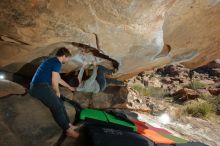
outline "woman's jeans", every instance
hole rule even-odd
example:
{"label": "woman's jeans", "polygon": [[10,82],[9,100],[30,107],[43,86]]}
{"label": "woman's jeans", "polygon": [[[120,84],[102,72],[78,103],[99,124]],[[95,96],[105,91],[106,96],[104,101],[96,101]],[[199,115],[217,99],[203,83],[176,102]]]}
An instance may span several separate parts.
{"label": "woman's jeans", "polygon": [[121,81],[113,79],[109,79],[105,77],[105,74],[112,74],[113,72],[113,71],[108,69],[103,66],[99,65],[98,68],[97,72],[97,76],[96,79],[100,87],[100,91],[104,91],[106,87],[110,84],[120,85],[124,85],[125,84]]}
{"label": "woman's jeans", "polygon": [[57,123],[63,130],[67,130],[69,127],[69,125],[70,121],[65,108],[64,105],[63,100],[57,96],[51,86],[52,85],[50,85],[46,83],[40,83],[38,84],[32,84],[30,85],[30,89],[29,91],[30,95],[40,100],[43,104],[49,108],[52,114],[54,119]]}

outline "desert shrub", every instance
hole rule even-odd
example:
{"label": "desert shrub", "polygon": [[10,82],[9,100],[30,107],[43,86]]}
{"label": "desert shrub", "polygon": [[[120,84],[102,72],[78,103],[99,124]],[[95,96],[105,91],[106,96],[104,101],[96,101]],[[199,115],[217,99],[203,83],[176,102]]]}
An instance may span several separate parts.
{"label": "desert shrub", "polygon": [[139,95],[145,96],[149,96],[150,94],[146,88],[142,85],[138,84],[135,84],[130,87],[135,90],[139,93]]}
{"label": "desert shrub", "polygon": [[190,115],[194,117],[204,118],[208,116],[213,110],[214,109],[214,105],[213,104],[206,101],[202,102],[193,102],[187,105],[186,106],[184,109],[184,113],[188,115]]}
{"label": "desert shrub", "polygon": [[145,96],[149,96],[162,98],[165,97],[168,93],[167,91],[161,88],[157,87],[145,87],[139,84],[136,84],[131,87],[139,93],[139,95]]}
{"label": "desert shrub", "polygon": [[201,96],[201,98],[214,105],[214,110],[219,116],[220,114],[220,95],[216,96],[210,95],[212,96]]}
{"label": "desert shrub", "polygon": [[201,89],[206,88],[206,85],[198,81],[192,81],[187,85],[185,87],[196,90],[197,89]]}

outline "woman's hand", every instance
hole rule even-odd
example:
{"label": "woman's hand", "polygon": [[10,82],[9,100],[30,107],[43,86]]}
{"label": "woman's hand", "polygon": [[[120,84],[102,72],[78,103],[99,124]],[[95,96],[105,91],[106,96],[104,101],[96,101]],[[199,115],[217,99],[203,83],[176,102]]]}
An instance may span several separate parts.
{"label": "woman's hand", "polygon": [[82,67],[85,68],[87,68],[85,67],[89,64],[85,61],[83,61],[83,63]]}
{"label": "woman's hand", "polygon": [[70,86],[71,87],[67,88],[73,92],[77,90],[75,88]]}
{"label": "woman's hand", "polygon": [[98,62],[94,61],[91,63],[95,66],[98,64],[96,63]]}
{"label": "woman's hand", "polygon": [[61,96],[60,92],[56,92],[56,94],[59,98]]}

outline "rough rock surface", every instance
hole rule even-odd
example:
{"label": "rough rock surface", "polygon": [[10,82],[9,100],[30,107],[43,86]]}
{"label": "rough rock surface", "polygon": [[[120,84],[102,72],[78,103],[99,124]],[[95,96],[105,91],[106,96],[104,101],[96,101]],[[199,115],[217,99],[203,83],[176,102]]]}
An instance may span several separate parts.
{"label": "rough rock surface", "polygon": [[[220,55],[219,47],[220,37],[220,2],[216,0],[208,0],[194,1],[188,0],[184,1],[176,0],[162,0],[158,1],[152,0],[127,0],[123,1],[115,0],[88,0],[74,0],[62,1],[58,0],[44,1],[29,0],[27,1],[19,0],[16,2],[9,0],[1,0],[0,5],[0,44],[1,48],[0,61],[0,66],[10,71],[15,72],[19,70],[22,66],[38,58],[46,55],[53,54],[55,48],[73,42],[86,44],[96,48],[108,56],[118,61],[120,65],[116,77],[123,77],[125,78],[138,73],[144,70],[175,62],[183,62],[190,67],[196,67],[215,59]],[[71,64],[73,70],[75,66]]]}
{"label": "rough rock surface", "polygon": [[[44,146],[49,145],[53,145],[57,140],[60,135],[61,135],[62,131],[54,121],[50,112],[40,101],[34,98],[28,94],[24,96],[15,95],[0,99],[0,143],[1,146],[11,146],[15,145],[24,146],[33,146],[40,145]],[[66,103],[66,107],[69,117],[70,115],[70,120],[73,120],[75,115],[75,109],[70,106]],[[73,139],[72,142],[73,144]]]}
{"label": "rough rock surface", "polygon": [[24,87],[18,84],[8,80],[0,80],[0,98],[3,97],[10,95],[16,94],[17,95],[25,94],[25,92],[26,92]]}
{"label": "rough rock surface", "polygon": [[191,89],[184,88],[179,90],[175,93],[174,92],[174,96],[177,96],[181,98],[179,99],[186,101],[186,100],[195,99],[199,97],[199,93],[198,93],[195,91]]}
{"label": "rough rock surface", "polygon": [[123,86],[110,86],[106,88],[106,89],[104,92],[96,93],[75,92],[73,93],[66,89],[62,88],[62,94],[66,97],[77,102],[84,108],[94,108],[99,109],[116,108],[127,108],[123,106],[125,104],[126,106],[129,100],[129,96],[128,94],[129,92],[127,88]]}

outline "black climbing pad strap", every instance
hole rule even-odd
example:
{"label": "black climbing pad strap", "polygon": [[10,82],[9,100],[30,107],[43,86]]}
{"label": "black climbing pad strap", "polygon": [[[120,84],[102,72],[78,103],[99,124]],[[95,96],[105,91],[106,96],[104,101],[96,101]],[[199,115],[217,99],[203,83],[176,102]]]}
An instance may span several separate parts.
{"label": "black climbing pad strap", "polygon": [[116,117],[121,120],[125,121],[133,125],[133,121],[132,123],[124,113],[111,110],[110,110],[106,112]]}
{"label": "black climbing pad strap", "polygon": [[67,98],[62,95],[59,97],[64,101],[68,102],[70,104],[74,107],[76,111],[75,120],[74,119],[73,124],[77,124],[80,120],[80,113],[83,108],[80,106],[80,104],[75,101],[71,100]]}
{"label": "black climbing pad strap", "polygon": [[[80,113],[83,108],[75,101],[71,100],[67,98],[62,95],[59,97],[64,101],[68,102],[70,104],[75,108],[76,112],[76,114],[72,124],[75,125],[78,123],[79,123],[80,119]],[[66,138],[67,137],[66,135],[66,131],[63,131],[59,138],[55,144],[52,146],[60,146]]]}

